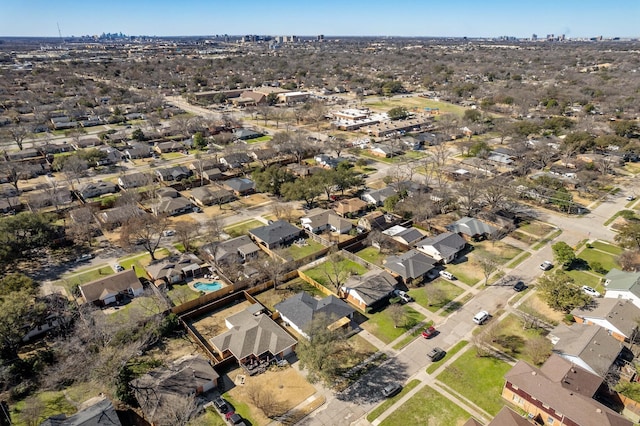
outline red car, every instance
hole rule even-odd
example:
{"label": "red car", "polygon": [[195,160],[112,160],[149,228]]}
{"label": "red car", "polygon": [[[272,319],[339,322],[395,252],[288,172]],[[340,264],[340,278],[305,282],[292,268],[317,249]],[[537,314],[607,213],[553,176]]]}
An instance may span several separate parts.
{"label": "red car", "polygon": [[422,335],[425,339],[429,339],[437,335],[438,333],[438,331],[432,326],[429,327],[422,331]]}

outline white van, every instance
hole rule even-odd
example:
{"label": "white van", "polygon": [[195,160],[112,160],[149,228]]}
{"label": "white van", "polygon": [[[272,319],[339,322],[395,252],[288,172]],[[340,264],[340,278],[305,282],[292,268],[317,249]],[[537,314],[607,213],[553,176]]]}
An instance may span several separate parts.
{"label": "white van", "polygon": [[454,275],[447,271],[443,270],[441,270],[440,272],[439,270],[439,275],[445,278],[450,280],[454,280],[455,279]]}
{"label": "white van", "polygon": [[474,323],[481,325],[488,320],[490,316],[488,312],[486,311],[479,311],[473,318]]}

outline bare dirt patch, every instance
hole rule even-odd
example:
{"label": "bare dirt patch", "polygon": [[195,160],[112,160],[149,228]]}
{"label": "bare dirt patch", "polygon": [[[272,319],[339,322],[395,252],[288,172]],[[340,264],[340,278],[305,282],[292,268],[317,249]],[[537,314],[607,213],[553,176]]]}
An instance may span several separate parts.
{"label": "bare dirt patch", "polygon": [[265,425],[270,423],[269,419],[265,417],[261,410],[254,406],[249,395],[253,388],[265,389],[274,395],[276,400],[280,403],[280,408],[283,414],[297,406],[316,392],[315,388],[310,384],[306,380],[296,369],[289,367],[283,368],[274,367],[264,373],[253,376],[246,375],[243,369],[238,369],[228,372],[229,378],[235,381],[236,377],[244,375],[244,384],[238,384],[232,389],[228,393],[234,400],[242,402],[249,406],[255,424]]}
{"label": "bare dirt patch", "polygon": [[542,300],[537,296],[539,295],[534,294],[526,300],[523,304],[520,309],[525,312],[530,313],[540,318],[545,319],[549,322],[555,324],[559,323],[563,320],[564,316],[562,312],[553,310]]}
{"label": "bare dirt patch", "polygon": [[209,339],[226,331],[225,319],[245,309],[252,304],[248,301],[243,301],[243,302],[206,315],[192,322],[193,327],[201,334],[204,339]]}

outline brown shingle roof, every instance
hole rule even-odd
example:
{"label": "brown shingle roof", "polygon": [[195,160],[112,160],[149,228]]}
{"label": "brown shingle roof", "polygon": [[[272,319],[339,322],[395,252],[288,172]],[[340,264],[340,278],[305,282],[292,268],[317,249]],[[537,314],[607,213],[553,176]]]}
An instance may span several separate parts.
{"label": "brown shingle roof", "polygon": [[101,296],[107,294],[119,293],[127,291],[130,288],[134,290],[142,290],[142,285],[136,274],[135,270],[129,269],[91,282],[80,286],[80,290],[86,302],[89,303],[101,300]]}

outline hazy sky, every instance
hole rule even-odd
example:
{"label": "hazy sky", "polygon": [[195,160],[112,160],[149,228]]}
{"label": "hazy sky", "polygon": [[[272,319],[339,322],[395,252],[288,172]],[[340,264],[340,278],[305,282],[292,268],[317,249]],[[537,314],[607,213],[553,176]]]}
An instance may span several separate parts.
{"label": "hazy sky", "polygon": [[591,37],[601,35],[605,37],[640,37],[640,0],[619,0],[614,2],[599,0],[369,0],[325,0],[317,1],[295,0],[172,0],[108,0],[104,1],[50,0],[1,0],[0,5],[0,36],[58,36],[58,24],[63,36],[95,35],[105,32],[120,32],[130,35],[204,35],[225,34],[236,35],[249,34],[272,35],[368,35],[492,37],[506,35],[529,38],[534,32],[539,36],[564,34],[568,37]]}

